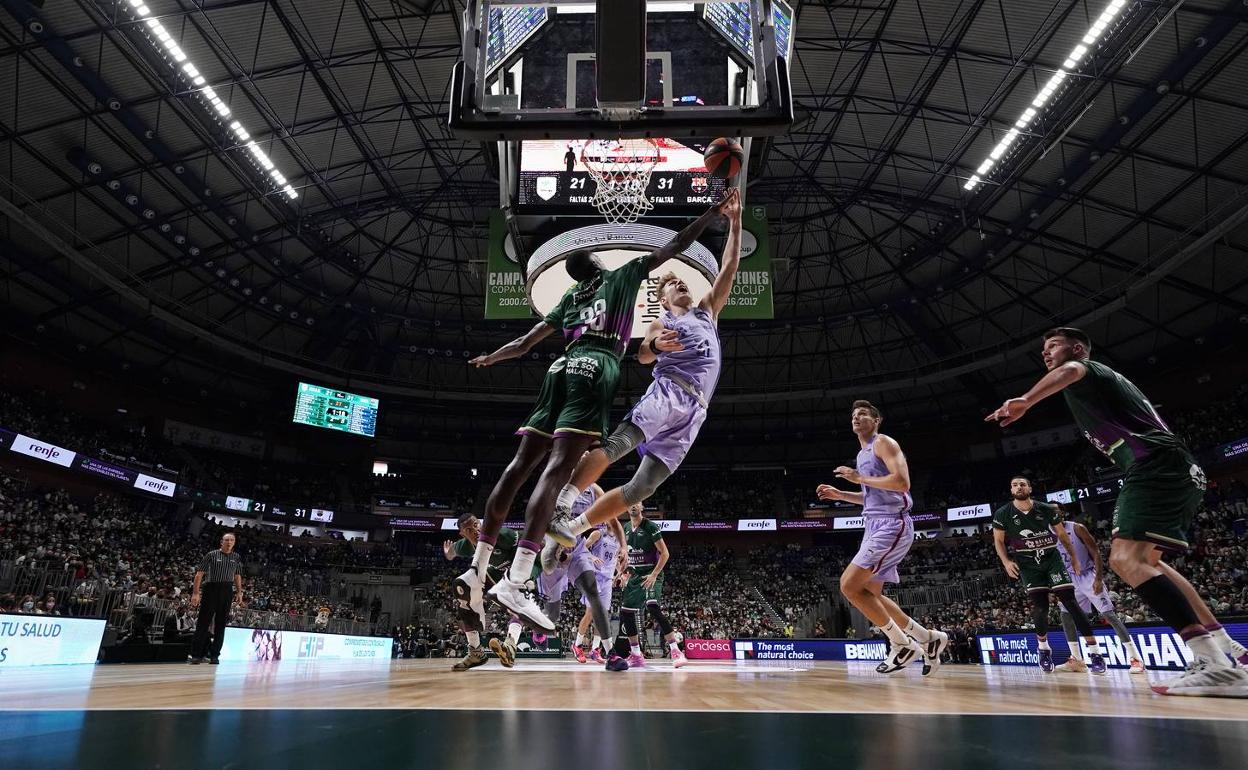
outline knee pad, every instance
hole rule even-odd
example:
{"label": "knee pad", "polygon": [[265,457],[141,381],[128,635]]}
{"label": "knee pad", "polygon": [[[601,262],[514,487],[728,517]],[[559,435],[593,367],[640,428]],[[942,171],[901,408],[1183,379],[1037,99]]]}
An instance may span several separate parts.
{"label": "knee pad", "polygon": [[630,422],[622,422],[601,446],[611,464],[615,462],[633,450],[644,441],[644,433]]}
{"label": "knee pad", "polygon": [[650,456],[645,456],[642,460],[635,474],[621,489],[624,502],[630,506],[648,499],[671,474],[667,467]]}
{"label": "knee pad", "polygon": [[637,620],[637,611],[623,607],[620,612],[621,626],[625,634],[630,637],[637,636],[639,632]]}

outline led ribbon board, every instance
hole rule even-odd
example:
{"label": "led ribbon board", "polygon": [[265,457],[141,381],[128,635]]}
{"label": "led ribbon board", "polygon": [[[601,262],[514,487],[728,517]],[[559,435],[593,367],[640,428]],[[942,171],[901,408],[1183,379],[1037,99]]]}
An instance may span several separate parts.
{"label": "led ribbon board", "polygon": [[[641,224],[616,225],[604,224],[575,229],[551,238],[534,252],[528,263],[527,293],[531,306],[543,316],[550,312],[574,283],[564,267],[564,261],[571,252],[586,248],[596,253],[608,270],[618,268],[631,259],[650,252],[670,242],[678,233],[667,228]],[[686,282],[693,297],[699,298],[707,294],[718,271],[718,263],[708,248],[695,241],[686,251],[653,270],[649,279],[641,285],[637,297],[638,312],[634,318],[632,338],[643,338],[648,325],[662,313],[656,291],[659,276],[670,271]]]}

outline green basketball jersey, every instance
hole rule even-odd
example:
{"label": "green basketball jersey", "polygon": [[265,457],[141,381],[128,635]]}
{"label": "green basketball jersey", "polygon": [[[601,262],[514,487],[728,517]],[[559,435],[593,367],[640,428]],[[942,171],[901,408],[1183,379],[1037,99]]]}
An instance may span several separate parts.
{"label": "green basketball jersey", "polygon": [[1121,470],[1126,471],[1138,462],[1159,451],[1174,448],[1185,448],[1181,440],[1173,434],[1144,394],[1129,380],[1105,364],[1085,359],[1086,374],[1082,379],[1062,391],[1077,425],[1089,441]]}
{"label": "green basketball jersey", "polygon": [[576,284],[567,291],[559,303],[543,320],[548,324],[562,330],[569,352],[585,348],[602,350],[622,359],[631,336],[637,293],[642,282],[648,277],[645,256],[631,260],[615,270],[602,271],[591,281]]}
{"label": "green basketball jersey", "polygon": [[993,516],[992,525],[994,529],[1004,530],[1008,547],[1013,551],[1018,553],[1042,551],[1056,546],[1058,542],[1051,526],[1059,522],[1059,512],[1057,506],[1047,503],[1033,500],[1031,510],[1025,512],[1018,509],[1013,501],[997,509]]}
{"label": "green basketball jersey", "polygon": [[640,524],[635,530],[629,521],[624,523],[625,539],[628,549],[628,563],[636,575],[648,575],[656,565],[659,557],[657,547],[657,543],[663,539],[662,530],[656,522],[643,517]]}
{"label": "green basketball jersey", "polygon": [[[504,567],[511,564],[518,541],[519,536],[516,530],[504,526],[498,534],[494,549],[490,557],[490,565],[497,567]],[[475,546],[465,538],[461,538],[453,545],[453,551],[456,556],[467,558],[472,558],[475,552]]]}

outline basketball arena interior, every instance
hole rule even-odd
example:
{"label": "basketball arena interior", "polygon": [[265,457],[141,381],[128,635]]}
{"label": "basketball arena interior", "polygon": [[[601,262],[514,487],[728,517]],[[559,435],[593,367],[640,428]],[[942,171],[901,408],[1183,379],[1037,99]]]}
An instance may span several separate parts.
{"label": "basketball arena interior", "polygon": [[516,767],[1243,768],[1248,758],[1248,2],[1234,0],[724,0],[0,0],[0,768]]}

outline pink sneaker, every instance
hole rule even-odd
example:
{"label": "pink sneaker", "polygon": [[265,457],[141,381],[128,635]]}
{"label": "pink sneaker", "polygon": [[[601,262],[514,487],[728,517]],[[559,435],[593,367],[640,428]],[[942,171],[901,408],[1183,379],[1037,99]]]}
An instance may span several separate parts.
{"label": "pink sneaker", "polygon": [[590,660],[595,663],[604,663],[605,661],[599,649],[595,648],[589,657]]}
{"label": "pink sneaker", "polygon": [[671,653],[671,659],[673,668],[679,668],[684,666],[688,662],[684,653],[678,650],[673,650]]}
{"label": "pink sneaker", "polygon": [[630,654],[627,659],[630,668],[645,668],[646,666],[645,658],[639,654]]}
{"label": "pink sneaker", "polygon": [[571,649],[577,662],[583,664],[587,662],[587,657],[583,648],[579,645],[573,644]]}

